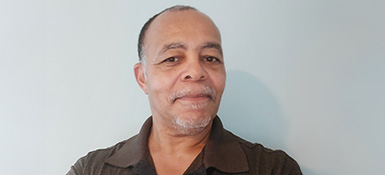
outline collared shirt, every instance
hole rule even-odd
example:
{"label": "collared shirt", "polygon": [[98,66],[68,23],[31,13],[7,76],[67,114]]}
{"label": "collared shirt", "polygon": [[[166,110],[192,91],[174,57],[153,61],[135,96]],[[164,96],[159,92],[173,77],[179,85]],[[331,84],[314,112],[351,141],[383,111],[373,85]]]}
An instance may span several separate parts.
{"label": "collared shirt", "polygon": [[[234,135],[230,132],[224,129],[218,116],[213,120],[212,130],[209,139],[201,153],[195,159],[185,172],[184,175],[218,175],[227,174],[250,175],[302,175],[301,171],[296,161],[282,151],[274,151],[264,147],[260,144],[251,143],[240,138]],[[148,148],[148,138],[150,134],[152,125],[152,118],[150,117],[143,125],[139,134],[132,137],[111,147],[94,151],[79,159],[71,168],[67,175],[155,175],[156,171]]]}

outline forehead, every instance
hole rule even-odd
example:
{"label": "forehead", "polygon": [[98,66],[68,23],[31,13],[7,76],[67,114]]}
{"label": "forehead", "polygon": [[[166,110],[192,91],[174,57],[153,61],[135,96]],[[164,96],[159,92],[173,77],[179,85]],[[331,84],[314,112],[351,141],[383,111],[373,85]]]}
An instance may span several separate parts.
{"label": "forehead", "polygon": [[211,19],[206,15],[196,10],[181,10],[177,11],[176,10],[172,11],[167,11],[159,15],[152,23],[150,27],[150,29],[152,25],[154,28],[163,27],[164,27],[175,24],[180,25],[196,25],[205,24],[207,28],[208,27],[212,27],[216,28],[215,25]]}
{"label": "forehead", "polygon": [[210,42],[215,42],[220,44],[221,40],[219,31],[215,25],[209,17],[202,13],[198,11],[192,10],[185,10],[181,11],[168,11],[163,13],[156,18],[150,25],[144,39],[144,43],[146,50],[151,49],[156,49],[163,46],[164,44],[171,43],[181,42],[189,44],[200,44]]}

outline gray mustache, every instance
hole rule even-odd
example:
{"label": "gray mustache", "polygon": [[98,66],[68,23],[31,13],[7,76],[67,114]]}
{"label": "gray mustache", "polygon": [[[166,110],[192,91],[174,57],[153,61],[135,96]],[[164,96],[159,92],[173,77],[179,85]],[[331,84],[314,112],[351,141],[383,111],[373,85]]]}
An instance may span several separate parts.
{"label": "gray mustache", "polygon": [[178,91],[173,92],[170,96],[169,98],[169,102],[172,103],[179,98],[181,98],[188,95],[203,95],[208,96],[211,100],[216,101],[216,92],[213,88],[206,86],[205,87],[192,89],[185,89]]}

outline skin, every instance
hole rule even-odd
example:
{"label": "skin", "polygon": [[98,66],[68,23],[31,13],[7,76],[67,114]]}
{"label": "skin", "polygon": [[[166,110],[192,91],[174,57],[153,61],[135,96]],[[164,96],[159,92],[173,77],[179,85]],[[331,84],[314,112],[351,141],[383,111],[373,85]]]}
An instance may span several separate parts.
{"label": "skin", "polygon": [[[216,116],[220,103],[221,97],[225,87],[226,74],[223,59],[220,34],[214,23],[205,15],[197,11],[191,10],[183,11],[167,11],[158,16],[151,24],[146,34],[144,41],[145,66],[141,63],[136,64],[134,68],[135,76],[139,85],[148,96],[151,108],[153,119],[153,125],[149,139],[149,148],[158,174],[182,174],[201,151],[208,139],[211,129],[212,119]],[[210,96],[202,92],[204,88],[212,89],[215,93]],[[175,124],[174,119],[177,119],[189,127],[186,128]],[[185,92],[173,99],[172,97],[181,92]]]}

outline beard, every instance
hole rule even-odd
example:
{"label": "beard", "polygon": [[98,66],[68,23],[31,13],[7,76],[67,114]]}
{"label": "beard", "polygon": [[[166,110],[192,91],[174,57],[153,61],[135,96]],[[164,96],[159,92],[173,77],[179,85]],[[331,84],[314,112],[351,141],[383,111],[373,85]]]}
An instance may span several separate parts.
{"label": "beard", "polygon": [[174,128],[178,133],[179,135],[184,136],[191,136],[196,135],[202,132],[210,123],[212,119],[213,118],[209,115],[205,115],[207,116],[191,117],[184,118],[175,116],[174,116],[172,120],[172,125],[173,123]]}
{"label": "beard", "polygon": [[[192,136],[201,133],[210,123],[213,118],[213,114],[209,114],[204,114],[198,115],[184,116],[174,115],[172,118],[172,124],[175,130],[177,131],[178,135],[185,136]],[[213,88],[205,86],[206,87],[194,88],[189,88],[174,92],[169,98],[169,103],[174,103],[178,99],[187,95],[196,94],[204,95],[208,97],[211,101],[216,102],[216,92]],[[205,103],[197,104],[182,104],[186,109],[203,110],[209,105],[209,102]]]}

